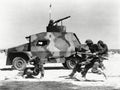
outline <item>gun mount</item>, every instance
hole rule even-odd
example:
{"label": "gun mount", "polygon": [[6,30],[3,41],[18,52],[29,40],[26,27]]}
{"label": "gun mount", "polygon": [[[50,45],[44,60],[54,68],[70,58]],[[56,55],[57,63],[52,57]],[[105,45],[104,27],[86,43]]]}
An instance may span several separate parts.
{"label": "gun mount", "polygon": [[68,16],[66,17],[55,21],[54,23],[57,23],[61,21],[61,22],[66,19],[70,18],[70,16]]}
{"label": "gun mount", "polygon": [[[66,32],[66,28],[67,27],[63,26],[62,21],[71,17],[69,16],[66,17],[61,19],[55,20],[57,21],[50,20],[48,25],[47,28],[47,32]],[[59,22],[61,22],[61,25],[58,25]]]}

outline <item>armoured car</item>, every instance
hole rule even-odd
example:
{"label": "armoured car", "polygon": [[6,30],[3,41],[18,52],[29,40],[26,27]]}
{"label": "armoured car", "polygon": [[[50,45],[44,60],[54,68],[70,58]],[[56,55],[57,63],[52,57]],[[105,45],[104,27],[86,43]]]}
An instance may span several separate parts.
{"label": "armoured car", "polygon": [[[64,67],[70,69],[74,67],[76,61],[73,58],[77,48],[78,49],[79,49],[81,45],[81,44],[78,38],[75,33],[71,32],[66,32],[66,28],[62,23],[63,20],[70,18],[70,16],[54,21],[52,20],[50,20],[48,26],[46,28],[46,32],[43,32],[27,36],[28,37],[24,37],[28,40],[28,43],[25,43],[25,44],[10,48],[8,48],[6,54],[7,52],[7,60],[6,65],[11,65],[18,70],[23,70],[29,62],[30,59],[35,56],[39,57],[42,61],[43,59],[43,63],[62,63]],[[59,25],[57,24],[61,22],[61,24]]]}

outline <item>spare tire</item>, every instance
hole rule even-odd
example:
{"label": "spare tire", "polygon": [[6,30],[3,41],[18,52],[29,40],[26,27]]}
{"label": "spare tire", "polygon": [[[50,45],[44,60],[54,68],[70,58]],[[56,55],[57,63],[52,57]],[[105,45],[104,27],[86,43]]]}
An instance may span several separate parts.
{"label": "spare tire", "polygon": [[25,69],[27,64],[26,60],[22,57],[15,57],[13,60],[12,64],[15,69],[20,70],[24,70]]}

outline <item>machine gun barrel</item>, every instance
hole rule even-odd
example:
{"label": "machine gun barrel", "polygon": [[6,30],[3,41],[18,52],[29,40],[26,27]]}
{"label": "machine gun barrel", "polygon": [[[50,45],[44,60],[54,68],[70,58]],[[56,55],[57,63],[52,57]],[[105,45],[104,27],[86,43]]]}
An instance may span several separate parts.
{"label": "machine gun barrel", "polygon": [[70,18],[72,16],[68,16],[66,17],[55,21],[54,23],[57,23],[66,19]]}

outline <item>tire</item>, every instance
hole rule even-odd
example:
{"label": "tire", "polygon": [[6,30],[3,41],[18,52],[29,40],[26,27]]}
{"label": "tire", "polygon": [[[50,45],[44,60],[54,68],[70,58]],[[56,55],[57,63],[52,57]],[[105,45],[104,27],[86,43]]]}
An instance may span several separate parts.
{"label": "tire", "polygon": [[69,59],[70,60],[66,60],[64,64],[63,62],[63,66],[68,69],[73,69],[77,62],[75,60]]}
{"label": "tire", "polygon": [[27,64],[26,60],[22,57],[15,57],[13,60],[12,64],[14,68],[20,71],[25,69]]}

